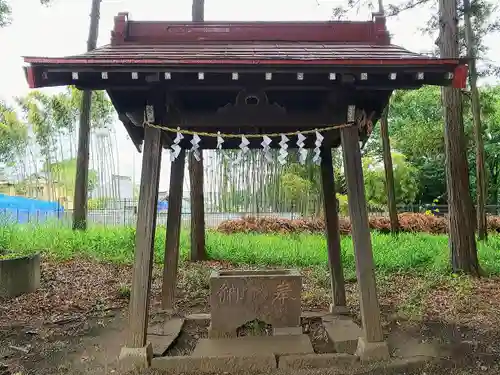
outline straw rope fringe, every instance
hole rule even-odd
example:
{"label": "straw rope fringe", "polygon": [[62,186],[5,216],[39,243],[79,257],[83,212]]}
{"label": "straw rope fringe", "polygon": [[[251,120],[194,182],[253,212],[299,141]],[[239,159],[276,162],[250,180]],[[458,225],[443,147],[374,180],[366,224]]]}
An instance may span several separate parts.
{"label": "straw rope fringe", "polygon": [[144,123],[144,127],[148,126],[149,127],[160,129],[164,131],[175,133],[179,133],[187,135],[195,135],[207,137],[211,137],[218,138],[216,137],[229,138],[240,138],[243,136],[247,138],[261,138],[265,136],[272,138],[273,137],[280,137],[281,135],[290,136],[297,136],[299,133],[304,135],[309,134],[314,134],[317,132],[321,133],[333,130],[336,130],[349,127],[356,125],[356,122],[348,122],[348,123],[321,128],[299,131],[279,133],[253,134],[231,134],[221,133],[199,132],[181,129],[179,128],[173,128],[161,125],[157,125],[146,121]]}

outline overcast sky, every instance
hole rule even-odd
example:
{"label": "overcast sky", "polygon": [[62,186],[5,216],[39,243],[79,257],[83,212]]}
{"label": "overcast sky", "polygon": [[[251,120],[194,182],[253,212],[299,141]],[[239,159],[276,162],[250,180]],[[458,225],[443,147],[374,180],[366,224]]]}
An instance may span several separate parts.
{"label": "overcast sky", "polygon": [[[54,5],[49,8],[39,5],[39,0],[11,0],[13,11],[13,22],[11,26],[0,30],[0,43],[3,53],[0,63],[0,98],[10,101],[12,97],[26,94],[29,90],[22,69],[23,64],[21,56],[61,56],[81,53],[85,51],[88,31],[91,0],[54,0]],[[254,0],[250,1],[228,0],[206,0],[205,13],[205,20],[261,21],[284,20],[327,20],[331,18],[332,8],[342,3],[342,0]],[[110,33],[113,27],[113,18],[118,12],[128,11],[132,20],[191,20],[191,0],[102,0],[99,46],[109,43]],[[388,20],[388,28],[393,36],[392,42],[416,52],[426,52],[434,49],[433,38],[420,35],[418,30],[430,16],[427,10],[412,11]],[[126,138],[126,130],[118,122],[116,126],[119,148],[123,150],[119,156],[120,164],[120,174],[131,176],[134,162],[137,181],[140,174],[140,156]],[[486,43],[490,48],[489,59],[500,63],[500,43],[494,43],[500,36],[490,35]],[[160,190],[168,190],[169,164],[165,154]],[[369,19],[371,12],[367,9],[361,13],[349,15],[351,19]]]}

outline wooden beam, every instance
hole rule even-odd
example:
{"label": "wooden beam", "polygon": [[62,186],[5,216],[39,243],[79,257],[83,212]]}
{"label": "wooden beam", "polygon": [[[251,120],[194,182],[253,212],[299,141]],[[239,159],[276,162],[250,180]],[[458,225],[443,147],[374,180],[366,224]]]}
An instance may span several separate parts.
{"label": "wooden beam", "polygon": [[173,310],[175,301],[175,295],[178,267],[180,234],[181,224],[183,187],[185,166],[185,151],[183,148],[179,155],[171,164],[171,168],[168,206],[166,236],[164,258],[163,278],[162,287],[162,308],[165,310]]}
{"label": "wooden beam", "polygon": [[153,260],[153,253],[157,211],[158,192],[161,161],[161,130],[147,126],[145,130],[145,137],[142,166],[136,233],[135,256],[133,271],[132,284],[129,308],[129,330],[128,347],[135,348],[144,347],[146,343],[146,336],[148,321],[150,288]]}
{"label": "wooden beam", "polygon": [[323,148],[321,155],[321,174],[324,199],[323,199],[325,219],[325,225],[328,249],[328,256],[331,282],[332,304],[331,312],[341,308],[346,308],[346,301],[344,277],[343,273],[341,255],[341,245],[339,227],[339,222],[335,189],[334,172],[332,162],[332,154],[330,148]]}
{"label": "wooden beam", "polygon": [[[364,334],[367,342],[383,342],[383,335],[380,318],[380,314],[374,270],[374,265],[364,186],[358,128],[354,126],[341,129],[341,136],[344,164],[344,172],[347,180],[348,202],[351,224],[351,230],[354,247],[357,277],[360,299],[360,307]],[[348,121],[354,121],[355,106],[349,106],[348,115]]]}

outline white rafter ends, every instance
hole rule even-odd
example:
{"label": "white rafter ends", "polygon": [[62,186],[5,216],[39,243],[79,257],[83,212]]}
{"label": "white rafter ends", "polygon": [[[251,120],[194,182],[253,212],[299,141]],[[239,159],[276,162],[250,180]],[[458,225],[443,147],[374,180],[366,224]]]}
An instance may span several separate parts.
{"label": "white rafter ends", "polygon": [[395,80],[397,77],[397,73],[393,72],[392,74],[391,72],[389,76],[390,80]]}
{"label": "white rafter ends", "polygon": [[165,72],[164,75],[165,80],[170,80],[171,78],[172,77],[170,72]]}
{"label": "white rafter ends", "polygon": [[265,79],[268,80],[272,80],[272,73],[268,72],[269,73],[265,73]]}
{"label": "white rafter ends", "polygon": [[419,80],[423,80],[425,76],[424,72],[418,72],[417,75],[417,79]]}
{"label": "white rafter ends", "polygon": [[336,73],[329,73],[329,80],[336,80]]}
{"label": "white rafter ends", "polygon": [[454,78],[454,74],[451,72],[447,72],[445,76],[446,78],[446,79],[450,80]]}
{"label": "white rafter ends", "polygon": [[361,80],[367,80],[368,78],[368,73],[361,73]]}
{"label": "white rafter ends", "polygon": [[78,80],[79,78],[79,76],[78,72],[72,72],[72,79],[74,80]]}
{"label": "white rafter ends", "polygon": [[198,75],[198,79],[200,80],[204,80],[204,72],[199,72]]}
{"label": "white rafter ends", "polygon": [[237,72],[233,72],[232,75],[232,80],[238,80],[239,78],[239,74]]}
{"label": "white rafter ends", "polygon": [[304,73],[300,72],[298,73],[297,74],[297,80],[303,80],[304,78]]}
{"label": "white rafter ends", "polygon": [[102,72],[101,75],[102,79],[106,79],[104,80],[108,79],[108,73],[106,72]]}
{"label": "white rafter ends", "polygon": [[137,80],[138,78],[138,72],[133,72],[132,71],[131,76],[133,80]]}

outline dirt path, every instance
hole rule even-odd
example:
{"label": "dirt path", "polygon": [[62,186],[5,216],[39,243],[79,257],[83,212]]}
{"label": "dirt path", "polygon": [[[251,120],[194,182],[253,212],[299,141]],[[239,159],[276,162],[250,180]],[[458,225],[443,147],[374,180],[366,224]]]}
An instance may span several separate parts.
{"label": "dirt path", "polygon": [[[35,293],[10,300],[0,301],[0,375],[15,374],[59,375],[64,374],[117,374],[116,361],[125,339],[127,325],[126,310],[131,270],[127,267],[79,260],[62,263],[43,262],[41,289]],[[499,374],[500,350],[500,279],[473,280],[464,278],[436,282],[416,277],[396,275],[379,281],[380,299],[384,322],[384,331],[392,337],[435,343],[441,355],[452,360],[453,366],[449,362],[414,373],[457,375],[476,374]],[[227,264],[212,263],[183,266],[180,270],[178,308],[186,313],[207,311],[208,276],[211,267],[227,267]],[[303,299],[305,310],[326,309],[329,300],[327,272],[305,269]],[[351,314],[358,317],[356,284],[347,284]],[[161,273],[155,269],[152,293],[153,311],[158,305]],[[303,373],[308,374],[330,374],[325,371]],[[147,371],[143,374],[160,374],[154,371]]]}

